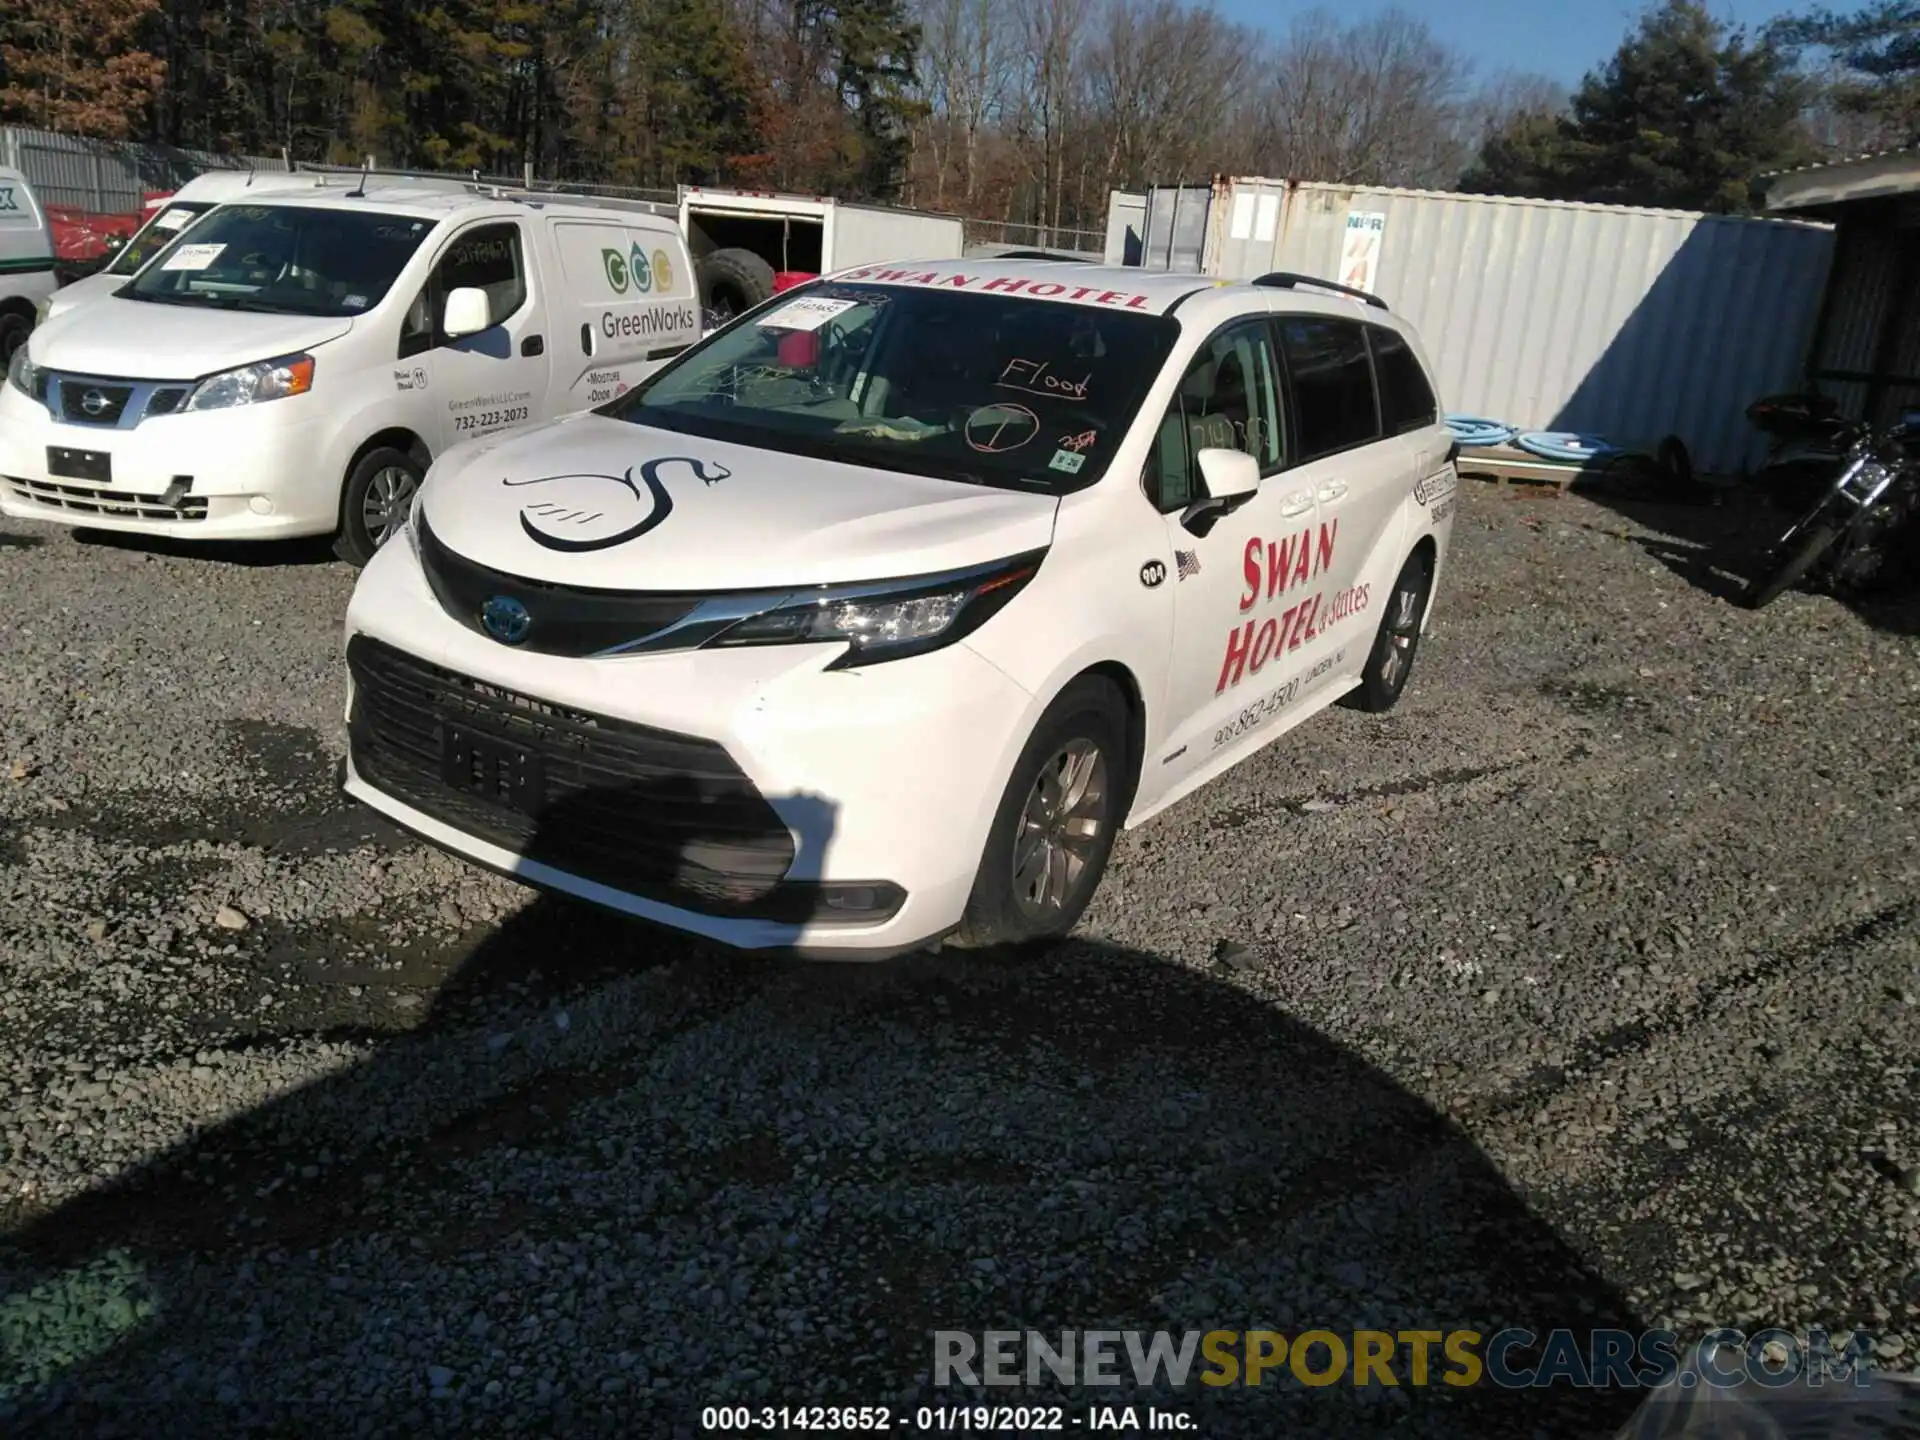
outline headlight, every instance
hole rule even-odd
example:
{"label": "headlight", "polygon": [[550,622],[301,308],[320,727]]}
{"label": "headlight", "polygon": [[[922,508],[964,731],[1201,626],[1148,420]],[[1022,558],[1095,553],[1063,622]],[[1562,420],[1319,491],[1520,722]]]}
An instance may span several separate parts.
{"label": "headlight", "polygon": [[188,411],[205,411],[259,403],[307,393],[312,387],[316,365],[312,355],[300,354],[256,363],[211,376],[199,382],[183,408]]}
{"label": "headlight", "polygon": [[44,402],[46,390],[47,373],[29,360],[27,344],[22,343],[13,356],[8,369],[8,382],[34,400]]}
{"label": "headlight", "polygon": [[738,621],[706,643],[713,647],[842,641],[850,648],[828,668],[850,668],[927,652],[953,643],[982,626],[1036,575],[1045,551],[1036,551],[989,565],[906,581],[824,588],[811,594],[790,596],[773,608]]}

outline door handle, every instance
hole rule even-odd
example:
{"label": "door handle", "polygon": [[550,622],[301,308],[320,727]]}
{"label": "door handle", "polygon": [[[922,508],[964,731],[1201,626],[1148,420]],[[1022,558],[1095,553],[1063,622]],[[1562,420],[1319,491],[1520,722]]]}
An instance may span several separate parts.
{"label": "door handle", "polygon": [[1280,505],[1280,514],[1289,517],[1303,513],[1312,508],[1314,501],[1312,495],[1305,491],[1298,491],[1285,497]]}
{"label": "door handle", "polygon": [[591,324],[583,323],[580,332],[580,343],[583,354],[591,356],[593,352],[593,334]]}
{"label": "door handle", "polygon": [[1329,481],[1319,486],[1318,497],[1321,502],[1325,502],[1337,499],[1346,494],[1348,488],[1345,482],[1337,481]]}
{"label": "door handle", "polygon": [[540,335],[531,335],[523,339],[520,349],[521,354],[528,357],[537,356],[544,353],[544,338]]}

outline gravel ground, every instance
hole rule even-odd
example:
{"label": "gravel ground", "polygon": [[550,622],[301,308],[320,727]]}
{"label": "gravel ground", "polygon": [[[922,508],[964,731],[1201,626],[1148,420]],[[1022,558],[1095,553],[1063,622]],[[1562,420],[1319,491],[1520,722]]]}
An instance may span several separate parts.
{"label": "gravel ground", "polygon": [[[870,968],[746,962],[529,893],[414,843],[339,799],[341,614],[353,576],[300,550],[233,559],[0,528],[0,1421],[6,1434],[692,1434],[717,1400],[911,1405],[965,1397],[928,1386],[932,1328],[1418,1328],[1773,1324],[1871,1330],[1892,1369],[1920,1356],[1920,622],[1797,594],[1756,615],[1727,604],[1689,535],[1718,510],[1620,515],[1582,499],[1511,498],[1466,485],[1449,580],[1407,699],[1385,719],[1334,710],[1123,841],[1078,939],[1028,965],[937,955]],[[1268,1387],[1163,1396],[1209,1437],[1292,1434],[1583,1435],[1619,1424],[1631,1394]]]}

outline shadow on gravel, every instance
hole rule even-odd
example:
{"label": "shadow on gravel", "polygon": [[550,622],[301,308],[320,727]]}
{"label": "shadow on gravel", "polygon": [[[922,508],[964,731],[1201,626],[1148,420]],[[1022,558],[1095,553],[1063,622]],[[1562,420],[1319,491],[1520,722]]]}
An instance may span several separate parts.
{"label": "shadow on gravel", "polygon": [[[1768,505],[1748,481],[1736,481],[1720,492],[1718,505],[1697,499],[1675,501],[1651,496],[1645,487],[1601,482],[1580,486],[1576,492],[1636,527],[1656,533],[1633,536],[1633,543],[1695,588],[1726,603],[1743,607],[1748,593],[1765,574],[1770,548],[1795,517],[1794,513]],[[1872,628],[1898,635],[1920,635],[1920,587],[1906,585],[1882,595],[1846,599],[1841,603]]]}
{"label": "shadow on gravel", "polygon": [[0,552],[11,549],[24,550],[36,549],[44,545],[45,541],[43,537],[6,533],[0,533]]}
{"label": "shadow on gravel", "polygon": [[267,568],[341,563],[325,537],[238,543],[183,540],[168,537],[76,527],[72,532],[76,544],[247,568]]}
{"label": "shadow on gravel", "polygon": [[[77,1197],[0,1237],[0,1427],[7,1436],[504,1433],[640,1436],[701,1434],[700,1407],[718,1402],[922,1404],[969,1398],[926,1385],[935,1329],[1204,1329],[1368,1332],[1637,1327],[1619,1295],[1541,1222],[1460,1127],[1363,1058],[1249,992],[1239,978],[1084,939],[1029,957],[935,955],[875,965],[817,966],[729,957],[557,898],[539,897],[472,950],[414,1031],[365,1043],[328,1074],[204,1130],[110,1186]],[[1346,1434],[1585,1436],[1613,1429],[1639,1397],[1619,1391],[1415,1388],[1403,1387],[1307,1386],[1276,1369],[1259,1389],[1188,1384],[1172,1395],[1091,1386],[1072,1405],[1160,1402],[1210,1437]],[[719,827],[680,846],[682,865],[730,837]]]}

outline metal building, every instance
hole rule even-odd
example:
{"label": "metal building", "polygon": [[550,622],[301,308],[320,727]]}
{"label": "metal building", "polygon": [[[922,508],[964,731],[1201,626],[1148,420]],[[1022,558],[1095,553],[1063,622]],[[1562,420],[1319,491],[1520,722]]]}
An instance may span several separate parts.
{"label": "metal building", "polygon": [[1760,442],[1743,415],[1753,398],[1796,385],[1834,247],[1832,226],[1803,220],[1743,219],[1669,210],[1222,176],[1208,185],[1157,187],[1148,192],[1141,264],[1149,268],[1241,279],[1282,269],[1360,285],[1412,320],[1433,356],[1444,406],[1451,412],[1486,416],[1518,427],[1598,433],[1621,444],[1649,448],[1669,433],[1681,436],[1700,470],[1734,472],[1759,457]]}
{"label": "metal building", "polygon": [[1836,251],[1805,367],[1805,382],[1835,396],[1846,414],[1883,424],[1920,405],[1920,147],[1867,155],[1770,175],[1768,210],[1830,221],[1837,225]]}

